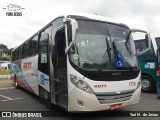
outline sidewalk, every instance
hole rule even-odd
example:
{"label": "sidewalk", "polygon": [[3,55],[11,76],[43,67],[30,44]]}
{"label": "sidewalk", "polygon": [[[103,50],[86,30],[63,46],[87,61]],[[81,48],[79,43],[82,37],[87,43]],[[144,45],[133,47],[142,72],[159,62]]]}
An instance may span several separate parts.
{"label": "sidewalk", "polygon": [[14,83],[9,79],[0,79],[0,88],[1,88],[14,87]]}

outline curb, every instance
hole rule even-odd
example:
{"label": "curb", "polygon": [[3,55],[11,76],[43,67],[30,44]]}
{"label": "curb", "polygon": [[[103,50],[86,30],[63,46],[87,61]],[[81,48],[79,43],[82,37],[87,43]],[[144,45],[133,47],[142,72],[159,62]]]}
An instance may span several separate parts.
{"label": "curb", "polygon": [[0,75],[0,79],[10,79],[11,77],[11,75]]}
{"label": "curb", "polygon": [[0,92],[2,90],[6,90],[15,89],[15,87],[6,87],[4,88],[0,88]]}
{"label": "curb", "polygon": [[10,80],[12,79],[0,79],[0,90],[13,88],[14,87],[14,83]]}

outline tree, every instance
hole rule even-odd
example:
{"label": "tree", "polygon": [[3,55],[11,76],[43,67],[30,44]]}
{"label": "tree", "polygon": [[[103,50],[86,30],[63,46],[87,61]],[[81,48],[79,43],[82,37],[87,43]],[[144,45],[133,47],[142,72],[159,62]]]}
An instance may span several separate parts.
{"label": "tree", "polygon": [[11,55],[11,53],[14,48],[10,48],[8,51],[8,54]]}
{"label": "tree", "polygon": [[2,44],[0,44],[0,56],[2,57],[4,53],[8,53],[8,47],[6,45]]}
{"label": "tree", "polygon": [[0,49],[4,50],[8,50],[8,47],[6,45],[2,44],[0,44]]}
{"label": "tree", "polygon": [[10,60],[11,52],[13,49],[14,48],[8,49],[9,48],[5,45],[3,44],[0,44],[0,60],[9,61]]}
{"label": "tree", "polygon": [[0,60],[5,61],[10,61],[10,58],[6,57],[0,57]]}

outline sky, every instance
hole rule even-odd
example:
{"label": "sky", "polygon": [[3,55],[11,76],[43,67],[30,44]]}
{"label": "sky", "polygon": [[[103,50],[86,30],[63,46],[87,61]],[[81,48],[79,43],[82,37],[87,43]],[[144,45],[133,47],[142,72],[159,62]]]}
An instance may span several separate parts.
{"label": "sky", "polygon": [[[0,0],[0,44],[4,44],[8,46],[8,48],[13,48],[21,44],[22,43],[43,27],[47,24],[52,20],[54,19],[54,17],[62,13],[67,12],[80,12],[93,14],[95,13],[99,15],[107,17],[119,22],[126,24],[132,29],[139,29],[144,30],[149,32],[152,37],[159,37],[160,35],[160,0],[13,0]],[[26,9],[21,9],[20,12],[22,12],[22,16],[6,16],[7,9],[2,9],[7,7],[10,4],[15,4]]]}

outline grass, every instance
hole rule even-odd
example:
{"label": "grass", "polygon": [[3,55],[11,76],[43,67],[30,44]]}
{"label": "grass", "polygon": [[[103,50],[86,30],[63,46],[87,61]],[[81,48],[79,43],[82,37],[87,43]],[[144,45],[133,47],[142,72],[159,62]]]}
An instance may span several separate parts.
{"label": "grass", "polygon": [[11,70],[0,70],[0,75],[10,75],[11,74]]}

